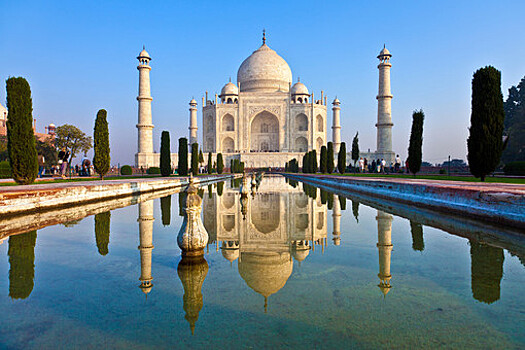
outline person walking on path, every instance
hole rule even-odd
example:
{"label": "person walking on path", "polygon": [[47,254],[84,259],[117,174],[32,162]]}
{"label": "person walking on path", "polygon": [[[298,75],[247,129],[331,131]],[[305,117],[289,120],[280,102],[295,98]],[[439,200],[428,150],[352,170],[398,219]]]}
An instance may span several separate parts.
{"label": "person walking on path", "polygon": [[58,155],[59,161],[60,164],[61,162],[60,174],[62,178],[63,178],[67,177],[65,176],[68,163],[68,159],[70,154],[68,150],[67,152],[66,147],[62,148]]}
{"label": "person walking on path", "polygon": [[39,178],[43,178],[42,177],[45,172],[45,157],[42,155],[44,154],[39,153],[37,157],[38,159],[38,164],[39,168],[38,175]]}
{"label": "person walking on path", "polygon": [[401,160],[398,154],[395,159],[395,172],[398,173],[400,169],[401,165]]}

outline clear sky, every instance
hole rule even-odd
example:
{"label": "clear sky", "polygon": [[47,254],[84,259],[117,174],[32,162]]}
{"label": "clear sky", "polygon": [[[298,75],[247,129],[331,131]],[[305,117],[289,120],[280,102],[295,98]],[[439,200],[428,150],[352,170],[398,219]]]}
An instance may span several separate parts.
{"label": "clear sky", "polygon": [[[378,81],[377,56],[384,43],[393,55],[391,62],[393,136],[394,151],[406,158],[412,110],[422,108],[425,113],[423,159],[433,163],[442,162],[450,155],[454,158],[465,158],[470,112],[471,79],[475,69],[491,64],[502,71],[502,90],[505,97],[510,86],[516,85],[525,74],[525,49],[523,31],[525,1],[257,1],[44,1],[0,0],[0,77],[4,83],[9,76],[22,76],[29,80],[32,90],[34,115],[38,131],[43,132],[45,125],[71,123],[91,135],[97,109],[108,109],[113,164],[133,164],[137,146],[137,106],[138,74],[136,57],[144,45],[153,58],[151,76],[155,151],[159,150],[160,132],[170,130],[173,152],[177,147],[177,138],[188,135],[189,101],[194,96],[199,103],[199,123],[201,123],[200,102],[205,90],[212,94],[219,92],[230,76],[235,83],[237,70],[244,59],[260,46],[262,29],[266,28],[268,45],[284,58],[292,69],[294,82],[299,77],[318,97],[322,89],[331,101],[336,96],[341,100],[342,139],[349,145],[355,132],[359,132],[361,150],[375,150]],[[5,106],[5,87],[0,92],[0,100]]]}

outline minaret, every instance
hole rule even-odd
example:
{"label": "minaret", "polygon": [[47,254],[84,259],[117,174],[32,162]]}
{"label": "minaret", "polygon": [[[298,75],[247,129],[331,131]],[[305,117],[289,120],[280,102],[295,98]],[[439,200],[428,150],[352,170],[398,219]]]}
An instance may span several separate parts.
{"label": "minaret", "polygon": [[334,245],[338,246],[339,245],[341,240],[340,236],[341,234],[340,230],[341,218],[341,209],[338,195],[334,195],[334,200],[332,213],[333,223],[333,237]]}
{"label": "minaret", "polygon": [[376,218],[378,227],[378,242],[377,244],[379,256],[379,273],[378,275],[380,282],[378,286],[385,296],[389,292],[391,287],[390,282],[391,277],[390,270],[391,252],[393,248],[391,237],[392,222],[393,218],[392,215],[386,213],[378,210]]}
{"label": "minaret", "polygon": [[139,216],[138,220],[139,224],[139,236],[140,244],[138,248],[140,250],[141,274],[139,279],[141,282],[140,287],[146,295],[150,292],[153,285],[151,282],[152,280],[151,268],[153,244],[153,223],[154,219],[153,214],[153,200],[147,201],[139,204]]}
{"label": "minaret", "polygon": [[139,95],[137,96],[138,104],[138,123],[136,126],[138,130],[138,151],[136,155],[136,167],[146,167],[154,165],[153,146],[153,130],[151,106],[152,98],[150,92],[150,76],[149,76],[151,68],[149,64],[151,58],[144,47],[138,56],[139,64],[137,68],[139,71]]}
{"label": "minaret", "polygon": [[377,57],[381,61],[378,66],[379,72],[379,86],[377,99],[378,101],[378,120],[376,125],[377,129],[377,144],[376,157],[380,159],[384,159],[388,164],[394,161],[394,153],[392,150],[392,128],[393,126],[391,114],[391,99],[393,98],[390,87],[390,72],[391,64],[389,61],[392,56],[385,46]]}
{"label": "minaret", "polygon": [[340,102],[336,97],[333,102],[333,109],[332,107],[333,115],[333,121],[332,130],[333,134],[332,139],[334,146],[334,151],[335,155],[337,155],[339,151],[341,142],[341,138],[340,133],[341,129],[340,122]]}
{"label": "minaret", "polygon": [[197,135],[198,128],[197,123],[197,103],[195,99],[192,99],[189,104],[190,106],[189,110],[190,112],[189,134],[189,146],[191,150],[191,144],[198,142]]}

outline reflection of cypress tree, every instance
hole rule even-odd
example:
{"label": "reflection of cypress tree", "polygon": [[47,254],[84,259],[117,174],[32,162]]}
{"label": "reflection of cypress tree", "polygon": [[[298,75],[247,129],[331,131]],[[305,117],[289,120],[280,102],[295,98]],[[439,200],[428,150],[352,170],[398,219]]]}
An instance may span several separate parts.
{"label": "reflection of cypress tree", "polygon": [[346,210],[346,197],[345,197],[341,195],[339,195],[339,199],[340,205],[341,210]]}
{"label": "reflection of cypress tree", "polygon": [[359,217],[359,202],[355,200],[352,200],[352,211],[357,223],[359,222],[358,215]]}
{"label": "reflection of cypress tree", "polygon": [[161,210],[162,224],[165,226],[169,226],[171,221],[171,195],[170,195],[160,198]]}
{"label": "reflection of cypress tree", "polygon": [[197,193],[201,199],[203,198],[204,194],[204,190],[203,188],[199,188],[197,192]]}
{"label": "reflection of cypress tree", "polygon": [[479,301],[489,304],[499,300],[500,296],[500,283],[502,278],[504,257],[503,249],[486,245],[475,241],[470,241],[471,265],[471,285],[473,297]]}
{"label": "reflection of cypress tree", "polygon": [[217,194],[219,197],[222,196],[224,187],[224,182],[219,182],[217,185]]}
{"label": "reflection of cypress tree", "polygon": [[424,251],[424,247],[423,228],[421,224],[411,221],[410,220],[410,224],[412,239],[412,246],[413,250],[418,251]]}
{"label": "reflection of cypress tree", "polygon": [[25,299],[31,294],[34,284],[34,260],[35,256],[34,251],[37,235],[37,231],[32,231],[24,234],[9,236],[9,244],[8,253],[10,266],[9,277],[9,296],[14,299]]}
{"label": "reflection of cypress tree", "polygon": [[183,191],[184,192],[179,192],[178,198],[179,206],[179,216],[183,217],[184,215],[184,210],[185,202],[187,195],[187,193]]}
{"label": "reflection of cypress tree", "polygon": [[211,184],[209,185],[208,186],[208,198],[211,199],[212,199],[212,194],[213,188]]}
{"label": "reflection of cypress tree", "polygon": [[334,199],[333,193],[329,192],[327,192],[327,206],[328,210],[332,210],[333,209]]}
{"label": "reflection of cypress tree", "polygon": [[109,211],[95,215],[95,235],[97,248],[99,253],[104,256],[108,254],[108,248],[110,233],[110,220],[111,214]]}
{"label": "reflection of cypress tree", "polygon": [[320,189],[321,195],[321,202],[322,204],[326,204],[328,199],[328,192],[323,189]]}

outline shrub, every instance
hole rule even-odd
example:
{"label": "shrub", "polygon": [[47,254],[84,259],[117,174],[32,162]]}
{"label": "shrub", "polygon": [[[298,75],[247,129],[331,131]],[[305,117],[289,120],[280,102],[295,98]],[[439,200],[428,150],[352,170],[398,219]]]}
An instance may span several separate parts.
{"label": "shrub", "polygon": [[224,165],[222,153],[218,153],[217,156],[217,172],[218,174],[222,174],[223,173]]}
{"label": "shrub", "polygon": [[172,173],[171,164],[171,155],[170,136],[168,131],[162,131],[161,138],[161,144],[160,163],[160,167],[162,176],[168,176]]}
{"label": "shrub", "polygon": [[506,164],[503,169],[506,176],[507,175],[521,175],[521,176],[525,175],[525,161],[517,161],[515,162],[511,162]]}
{"label": "shrub", "polygon": [[147,174],[152,175],[156,175],[161,174],[160,168],[158,167],[151,167],[147,169]]}
{"label": "shrub", "polygon": [[125,165],[121,167],[120,172],[121,175],[132,175],[132,167],[128,165]]}
{"label": "shrub", "polygon": [[443,168],[439,170],[439,174],[443,174],[442,175],[447,173],[446,169],[443,169]]}
{"label": "shrub", "polygon": [[0,178],[11,178],[11,169],[10,165],[8,161],[1,161],[0,164]]}

